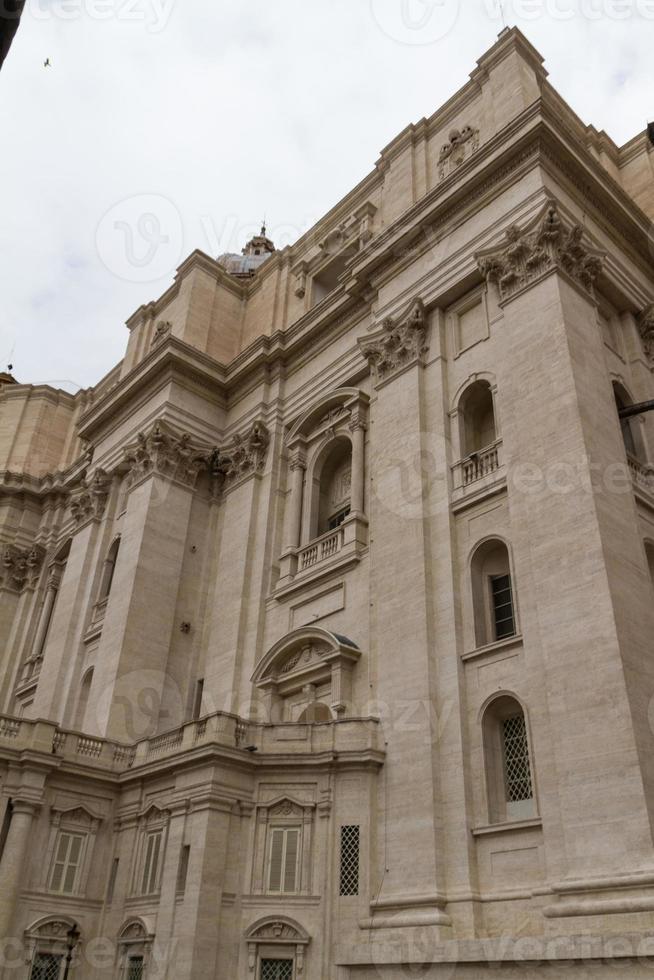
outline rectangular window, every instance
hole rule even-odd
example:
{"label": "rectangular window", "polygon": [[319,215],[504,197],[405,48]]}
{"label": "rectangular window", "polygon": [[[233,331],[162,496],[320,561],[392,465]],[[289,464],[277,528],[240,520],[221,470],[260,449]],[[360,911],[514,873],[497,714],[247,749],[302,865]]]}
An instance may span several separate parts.
{"label": "rectangular window", "polygon": [[328,519],[328,531],[337,529],[345,520],[350,513],[350,507],[346,507]]}
{"label": "rectangular window", "polygon": [[192,718],[193,720],[201,718],[204,682],[204,679],[199,679],[196,684],[194,700],[192,712]]}
{"label": "rectangular window", "polygon": [[142,980],[144,973],[144,960],[143,956],[130,956],[128,960],[127,980]]}
{"label": "rectangular window", "polygon": [[300,838],[300,830],[296,828],[273,828],[270,833],[269,873],[268,878],[268,891],[275,893],[291,894],[298,891]]}
{"label": "rectangular window", "polygon": [[340,853],[340,896],[355,896],[359,894],[359,862],[360,840],[360,827],[355,825],[341,826]]}
{"label": "rectangular window", "polygon": [[82,859],[85,839],[85,835],[61,832],[57,840],[55,851],[55,855],[50,882],[50,890],[71,895],[75,890]]}
{"label": "rectangular window", "polygon": [[294,965],[292,960],[271,959],[261,959],[260,980],[293,980],[293,967]]}
{"label": "rectangular window", "polygon": [[521,713],[505,718],[502,723],[502,728],[506,793],[507,802],[511,803],[531,800],[533,796],[530,767],[527,733],[524,715]]}
{"label": "rectangular window", "polygon": [[496,641],[515,635],[515,625],[510,574],[490,577],[493,613]]}
{"label": "rectangular window", "polygon": [[107,894],[106,899],[107,903],[112,903],[119,863],[119,859],[115,858],[112,863],[108,884],[107,889]]}
{"label": "rectangular window", "polygon": [[176,889],[177,895],[183,895],[185,891],[190,853],[190,845],[184,845],[181,850],[178,871]]}
{"label": "rectangular window", "polygon": [[143,868],[141,882],[141,894],[146,895],[156,892],[158,885],[160,857],[161,859],[162,831],[159,830],[146,835],[145,842]]}
{"label": "rectangular window", "polygon": [[62,964],[63,957],[59,955],[38,953],[34,959],[30,976],[30,980],[59,980]]}

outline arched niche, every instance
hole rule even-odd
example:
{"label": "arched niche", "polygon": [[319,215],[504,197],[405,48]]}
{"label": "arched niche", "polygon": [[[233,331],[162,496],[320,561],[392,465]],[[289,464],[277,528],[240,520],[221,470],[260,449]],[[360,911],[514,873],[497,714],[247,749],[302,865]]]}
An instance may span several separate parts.
{"label": "arched niche", "polygon": [[149,920],[139,916],[133,916],[124,922],[119,931],[117,940],[118,952],[118,980],[129,980],[133,977],[140,975],[142,977],[146,976],[154,938],[154,930]]}
{"label": "arched niche", "polygon": [[[296,721],[311,706],[320,703],[340,717],[345,715],[351,702],[352,690],[352,672],[362,653],[354,642],[345,637],[322,628],[307,626],[291,632],[277,642],[262,659],[253,674],[252,681],[263,696],[266,715],[273,723]],[[320,713],[320,709],[314,707],[311,711]]]}
{"label": "arched niche", "polygon": [[367,541],[365,454],[365,435],[367,428],[369,397],[357,388],[341,388],[322,396],[293,423],[285,439],[289,472],[284,534],[285,548],[280,560],[280,585],[289,584],[298,572],[314,573],[319,565],[325,568],[342,559],[358,558]]}

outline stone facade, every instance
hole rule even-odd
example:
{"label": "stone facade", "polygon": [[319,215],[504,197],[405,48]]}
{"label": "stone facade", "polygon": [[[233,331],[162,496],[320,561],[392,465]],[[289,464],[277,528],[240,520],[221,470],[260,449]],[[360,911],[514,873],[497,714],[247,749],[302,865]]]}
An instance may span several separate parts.
{"label": "stone facade", "polygon": [[3,378],[0,387],[0,928],[3,976],[33,978],[77,977],[338,980],[385,978],[649,977],[654,903],[654,661],[650,650],[654,623],[654,416],[619,422],[616,406],[651,399],[654,291],[650,229],[654,214],[653,149],[644,133],[621,148],[577,118],[548,83],[542,60],[518,30],[506,30],[443,110],[403,131],[382,153],[373,172],[296,245],[276,251],[264,232],[241,260],[192,253],[168,291],[130,317],[126,357],[96,387],[74,395]]}

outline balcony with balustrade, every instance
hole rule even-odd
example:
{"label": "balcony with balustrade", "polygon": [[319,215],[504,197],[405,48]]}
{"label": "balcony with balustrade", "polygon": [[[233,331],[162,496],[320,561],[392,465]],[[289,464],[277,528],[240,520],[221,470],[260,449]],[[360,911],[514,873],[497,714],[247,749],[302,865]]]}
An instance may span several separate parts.
{"label": "balcony with balustrade", "polygon": [[490,445],[469,455],[453,464],[452,469],[452,501],[455,509],[461,509],[485,496],[497,493],[506,487],[506,470],[503,459],[502,440],[497,440]]}
{"label": "balcony with balustrade", "polygon": [[381,764],[384,756],[381,726],[376,718],[351,718],[318,724],[304,723],[267,724],[243,719],[233,714],[217,712],[160,734],[128,744],[62,728],[51,722],[0,715],[0,759],[18,759],[28,754],[35,760],[40,753],[57,768],[67,764],[75,769],[90,768],[105,773],[119,774],[159,766],[163,763],[210,749],[220,752],[241,765],[256,754],[258,766],[266,755],[272,760],[278,757],[336,754],[345,760],[357,757]]}
{"label": "balcony with balustrade", "polygon": [[283,559],[285,574],[282,581],[282,586],[275,591],[275,597],[279,598],[336,569],[342,569],[359,561],[367,549],[368,539],[368,522],[362,514],[349,514],[339,526],[316,537],[303,546],[286,552]]}
{"label": "balcony with balustrade", "polygon": [[637,498],[640,498],[649,508],[654,507],[654,465],[643,462],[631,454],[627,452],[627,462],[633,488]]}

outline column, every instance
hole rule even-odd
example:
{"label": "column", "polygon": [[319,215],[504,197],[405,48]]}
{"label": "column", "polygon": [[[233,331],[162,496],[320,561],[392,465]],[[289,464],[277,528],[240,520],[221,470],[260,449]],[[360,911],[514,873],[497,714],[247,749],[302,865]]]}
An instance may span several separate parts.
{"label": "column", "polygon": [[351,498],[351,512],[358,516],[363,515],[364,510],[365,452],[365,423],[355,414],[349,426],[352,436]]}
{"label": "column", "polygon": [[300,544],[303,490],[306,461],[304,454],[301,450],[295,449],[292,455],[290,466],[292,471],[291,490],[291,496],[289,504],[288,538],[287,547],[295,549],[299,548]]}
{"label": "column", "polygon": [[33,819],[40,807],[40,803],[24,800],[13,800],[11,820],[0,866],[0,943],[9,937],[13,915],[17,905],[17,898],[23,870],[24,861],[28,845]]}
{"label": "column", "polygon": [[61,577],[61,566],[57,564],[50,567],[45,595],[31,656],[29,657],[29,661],[34,661],[40,658],[43,651],[55,604]]}

